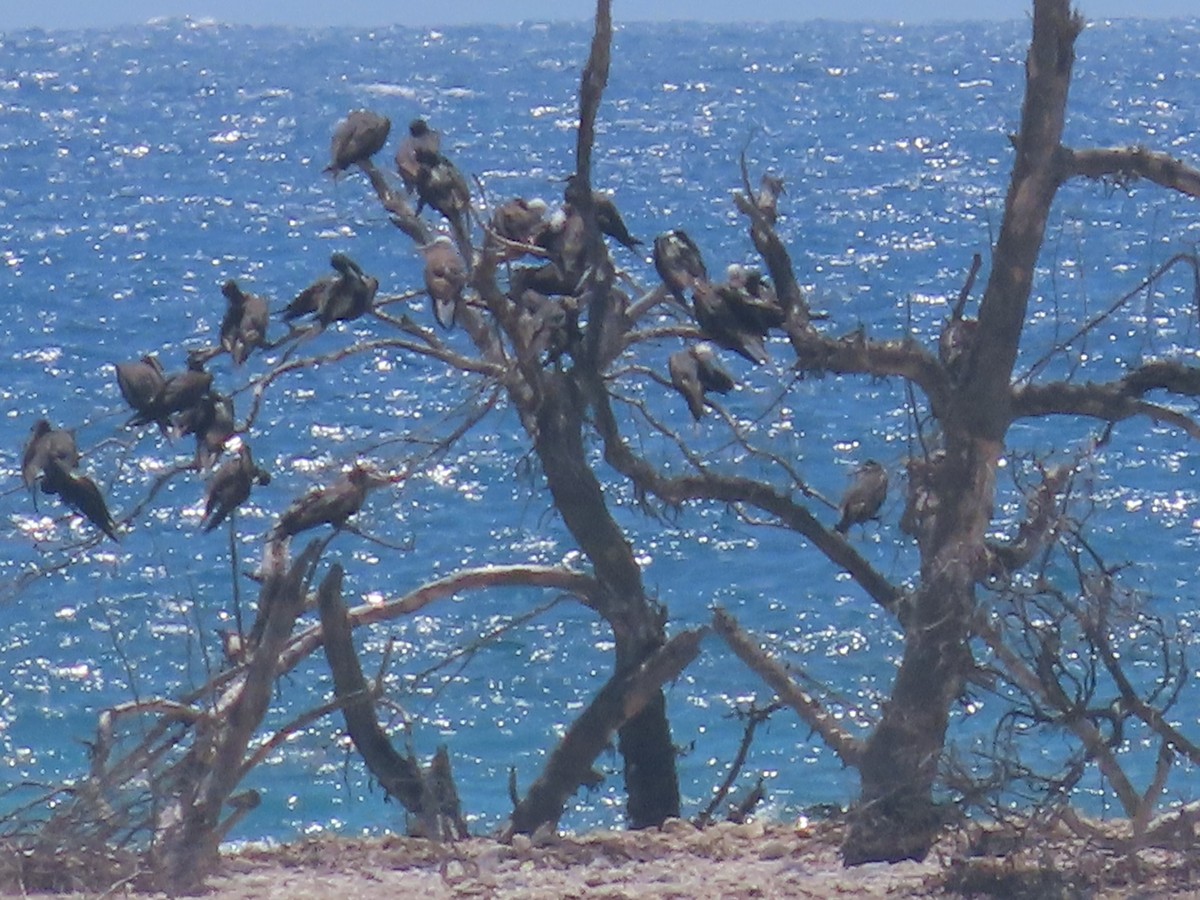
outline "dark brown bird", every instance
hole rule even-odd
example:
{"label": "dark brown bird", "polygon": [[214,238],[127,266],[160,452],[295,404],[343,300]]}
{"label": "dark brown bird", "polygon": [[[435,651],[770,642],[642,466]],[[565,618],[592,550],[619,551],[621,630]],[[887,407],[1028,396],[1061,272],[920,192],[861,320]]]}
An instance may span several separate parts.
{"label": "dark brown bird", "polygon": [[175,424],[178,435],[195,434],[196,442],[195,467],[200,470],[208,469],[219,457],[229,439],[236,433],[233,399],[210,390],[192,406],[178,414]]}
{"label": "dark brown bird", "polygon": [[653,261],[655,268],[663,282],[680,302],[684,302],[685,291],[692,289],[697,281],[707,280],[707,271],[698,247],[683,230],[674,229],[656,237],[653,243]]}
{"label": "dark brown bird", "polygon": [[425,260],[424,271],[424,281],[427,293],[431,300],[434,316],[440,326],[448,330],[454,326],[458,304],[462,301],[463,291],[468,281],[468,272],[463,259],[451,240],[446,235],[441,235],[420,248]]}
{"label": "dark brown bird", "polygon": [[270,483],[270,474],[255,464],[249,446],[242,443],[236,456],[223,463],[216,471],[208,485],[204,515],[201,525],[204,532],[210,532],[218,526],[236,509],[248,499],[254,484],[265,485]]}
{"label": "dark brown bird", "polygon": [[22,454],[22,478],[32,497],[37,509],[35,487],[41,480],[43,492],[53,493],[45,488],[46,473],[51,472],[51,480],[58,474],[64,477],[77,468],[80,456],[73,433],[65,430],[53,428],[45,418],[36,421],[32,427]]}
{"label": "dark brown bird", "polygon": [[[614,202],[610,196],[600,191],[592,191],[592,201],[599,230],[604,234],[613,238],[630,250],[634,250],[643,241],[632,236]],[[573,173],[566,178],[567,186],[564,192],[564,198],[568,205],[578,205],[582,185],[577,174]]]}
{"label": "dark brown bird", "polygon": [[367,161],[385,145],[390,129],[390,119],[365,109],[351,111],[336,127],[331,140],[331,161],[324,171],[336,177],[350,166]]}
{"label": "dark brown bird", "polygon": [[457,242],[464,243],[468,237],[467,221],[471,205],[469,186],[455,165],[441,153],[419,146],[414,153],[418,166],[416,185],[418,200],[416,212],[420,213],[424,206],[429,206],[445,217],[454,231]]}
{"label": "dark brown bird", "polygon": [[82,515],[114,541],[119,541],[116,531],[116,527],[103,496],[96,484],[88,477],[77,473],[64,471],[52,463],[46,470],[41,486],[43,493],[57,495],[71,508]]}
{"label": "dark brown bird", "polygon": [[888,478],[886,470],[878,462],[868,459],[853,474],[851,483],[843,497],[840,506],[840,518],[834,529],[844,535],[852,525],[863,523],[871,519],[876,518],[886,498],[888,489]]}
{"label": "dark brown bird", "polygon": [[48,495],[57,495],[71,508],[80,513],[113,540],[118,540],[114,523],[101,492],[91,479],[76,472],[80,456],[74,437],[70,432],[52,427],[46,419],[39,419],[33,426],[22,456],[22,478],[31,491],[39,481],[41,492]]}
{"label": "dark brown bird", "polygon": [[149,408],[165,383],[164,371],[156,356],[147,354],[137,361],[114,364],[118,386],[123,398],[136,415],[131,418],[127,424],[131,424]]}
{"label": "dark brown bird", "polygon": [[365,275],[356,262],[343,253],[336,252],[331,255],[330,265],[336,270],[336,274],[323,276],[300,292],[288,305],[282,313],[286,322],[310,314],[324,326],[334,321],[357,318],[369,310],[378,286],[378,281]]}
{"label": "dark brown bird", "polygon": [[334,253],[330,261],[339,274],[323,298],[322,303],[316,314],[316,319],[324,328],[336,321],[352,321],[367,313],[372,307],[378,288],[378,279],[365,274],[358,264],[344,254]]}
{"label": "dark brown bird", "polygon": [[586,270],[585,231],[583,219],[571,205],[565,205],[552,215],[536,243],[548,253],[549,261],[539,266],[526,266],[515,269],[512,276],[510,293],[518,298],[527,289],[546,295],[576,295]]}
{"label": "dark brown bird", "polygon": [[668,368],[672,385],[683,396],[694,419],[698,421],[705,415],[705,392],[712,391],[723,394],[729,393],[735,386],[733,379],[721,366],[715,350],[707,342],[701,342],[672,354],[668,360]]}
{"label": "dark brown bird", "polygon": [[183,412],[198,404],[211,388],[213,376],[204,370],[203,357],[199,354],[189,354],[186,370],[169,376],[151,402],[129,424],[140,425],[156,422],[165,434],[169,429],[169,416]]}
{"label": "dark brown bird", "polygon": [[[515,197],[496,207],[492,217],[492,230],[498,235],[508,241],[529,246],[536,246],[549,225],[546,217],[547,205],[544,201],[537,199],[527,201],[523,198]],[[521,251],[506,249],[504,259],[514,259],[521,255]]]}
{"label": "dark brown bird", "polygon": [[342,528],[349,517],[357,513],[363,504],[372,481],[372,477],[367,467],[358,463],[351,470],[329,486],[314,490],[292,503],[281,516],[273,531],[273,539],[293,536],[303,531],[325,524],[332,524],[336,530]]}
{"label": "dark brown bird", "polygon": [[727,268],[727,284],[717,286],[718,290],[735,316],[744,323],[746,327],[765,337],[771,329],[783,326],[787,316],[772,286],[756,269],[734,264]]}
{"label": "dark brown bird", "polygon": [[722,347],[734,351],[756,365],[764,363],[770,359],[765,349],[764,336],[757,329],[750,327],[730,304],[726,294],[707,281],[700,281],[693,286],[693,308],[696,321],[705,337]]}
{"label": "dark brown bird", "polygon": [[518,329],[529,353],[537,359],[545,352],[547,362],[554,362],[583,339],[578,324],[578,311],[572,299],[560,300],[530,289],[522,292],[518,299],[519,314]]}
{"label": "dark brown bird", "polygon": [[238,366],[242,365],[256,347],[267,347],[266,333],[269,319],[268,303],[260,296],[245,293],[234,280],[229,280],[221,287],[228,304],[226,312],[220,327],[220,343],[222,348],[230,353],[233,363]]}
{"label": "dark brown bird", "polygon": [[436,154],[440,153],[441,138],[440,133],[430,128],[424,119],[418,118],[411,121],[409,125],[409,134],[402,142],[395,155],[396,168],[408,193],[412,193],[416,190],[420,166],[417,160],[417,148]]}

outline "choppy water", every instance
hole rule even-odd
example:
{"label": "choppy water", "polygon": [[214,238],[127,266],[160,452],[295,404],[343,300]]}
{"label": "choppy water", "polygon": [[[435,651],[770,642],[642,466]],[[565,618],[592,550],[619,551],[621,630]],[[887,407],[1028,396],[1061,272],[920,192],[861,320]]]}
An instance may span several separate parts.
{"label": "choppy water", "polygon": [[[497,200],[516,194],[555,198],[573,164],[575,93],[590,34],[584,26],[374,31],[257,29],[173,21],[129,29],[0,35],[0,462],[3,479],[0,578],[8,589],[33,567],[49,573],[0,601],[0,781],[56,780],[82,771],[97,709],[200,682],[219,656],[214,632],[232,617],[227,539],[196,533],[203,486],[195,476],[177,478],[151,500],[119,547],[76,548],[88,531],[47,500],[37,514],[19,483],[19,449],[38,415],[77,429],[87,468],[103,485],[119,518],[143,500],[156,473],[191,449],[127,431],[109,364],[158,349],[169,369],[180,369],[186,348],[208,344],[225,307],[218,286],[232,276],[279,307],[325,269],[331,250],[349,251],[390,295],[420,285],[418,259],[354,175],[335,185],[321,175],[332,127],[348,109],[367,105],[393,118],[388,162],[405,121],[422,114],[447,135],[450,155]],[[595,160],[595,184],[614,192],[632,230],[643,237],[684,225],[716,268],[752,257],[730,197],[743,149],[754,172],[770,164],[788,180],[782,231],[802,280],[841,330],[904,331],[932,340],[974,252],[988,254],[1012,156],[1006,135],[1017,126],[1027,22],[909,27],[820,24],[779,26],[641,25],[619,28]],[[532,591],[467,595],[361,637],[367,670],[393,638],[392,697],[419,722],[411,737],[420,754],[449,743],[467,807],[481,830],[505,816],[508,766],[527,786],[557,736],[608,673],[610,637],[585,611],[564,603],[439,669],[437,662],[549,599]],[[700,622],[718,601],[812,677],[834,682],[852,716],[871,716],[888,684],[898,640],[891,624],[851,583],[787,533],[746,526],[725,508],[693,509],[666,523],[642,518],[624,485],[607,486],[675,629]],[[362,519],[366,530],[408,551],[343,534],[329,552],[348,567],[347,600],[395,596],[461,566],[495,562],[558,562],[574,553],[526,459],[511,414],[489,417],[455,453],[395,491],[374,494]],[[378,353],[291,375],[273,385],[251,439],[257,456],[276,476],[241,520],[243,566],[252,565],[266,528],[288,501],[359,454],[395,466],[460,420],[479,386],[422,360]],[[1131,289],[1156,264],[1200,239],[1200,209],[1157,189],[1067,186],[1051,222],[1022,368],[1034,362],[1075,324]],[[1200,158],[1200,23],[1098,23],[1082,37],[1067,140],[1078,145],[1144,142],[1194,161]],[[1177,432],[1136,424],[1119,427],[1096,480],[1098,542],[1119,557],[1145,563],[1131,574],[1162,614],[1191,623],[1196,605],[1197,449]],[[795,384],[771,407],[789,376],[780,362],[731,397],[735,414],[758,421],[756,440],[793,458],[816,488],[836,498],[851,464],[871,455],[899,482],[909,434],[901,384],[837,378]],[[265,803],[240,836],[286,836],[310,829],[362,830],[396,825],[330,720],[306,731],[252,778]],[[689,812],[703,804],[741,738],[734,706],[765,690],[714,642],[668,695]],[[1182,271],[1115,317],[1086,344],[1088,378],[1111,378],[1120,364],[1149,355],[1195,356],[1198,337],[1188,278]],[[778,714],[756,741],[749,768],[767,773],[771,802],[782,811],[851,800],[857,786],[789,714]],[[912,548],[891,543],[901,506],[896,489],[880,528],[855,536],[898,582],[914,573]],[[569,828],[620,821],[619,761],[608,758],[611,777],[564,820]],[[328,697],[328,682],[317,665],[282,681],[274,722]],[[1038,446],[1066,454],[1088,439],[1086,422],[1013,429],[1014,450]],[[319,354],[386,332],[381,322],[365,320],[323,334],[304,349]],[[654,408],[731,462],[738,454],[687,422],[679,401],[645,388]],[[277,356],[232,372],[226,359],[213,366],[221,390],[241,389]],[[645,284],[655,279],[648,262],[617,248],[617,260]],[[649,349],[645,362],[665,369],[666,346]],[[1195,796],[1197,785],[1178,779],[1175,796]],[[642,429],[650,456],[670,455]],[[987,710],[960,723],[965,738]]]}

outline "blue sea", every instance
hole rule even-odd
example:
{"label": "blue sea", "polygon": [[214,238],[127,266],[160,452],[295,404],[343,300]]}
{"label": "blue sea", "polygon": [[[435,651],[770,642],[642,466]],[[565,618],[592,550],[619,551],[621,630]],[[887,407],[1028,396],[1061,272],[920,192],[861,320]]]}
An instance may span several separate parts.
{"label": "blue sea", "polygon": [[[85,773],[98,712],[129,699],[179,695],[221,667],[219,630],[252,613],[255,568],[268,527],[290,501],[360,457],[412,477],[372,496],[357,520],[364,534],[339,534],[324,558],[345,565],[347,603],[383,602],[462,568],[495,563],[584,564],[554,512],[514,415],[500,404],[442,457],[429,450],[487,402],[488,385],[415,355],[383,350],[328,361],[271,380],[247,442],[273,477],[239,516],[235,560],[226,531],[198,531],[205,480],[185,471],[152,491],[162,473],[191,458],[192,444],[129,428],[111,365],[157,351],[169,371],[181,370],[187,350],[211,344],[225,308],[219,285],[231,277],[280,309],[342,250],[380,281],[382,297],[420,289],[421,261],[355,171],[335,182],[324,174],[333,127],[348,110],[365,106],[392,118],[392,137],[378,161],[387,168],[407,121],[421,115],[444,134],[443,150],[478,184],[476,207],[518,195],[557,201],[574,161],[576,95],[591,25],[301,30],[170,20],[114,30],[0,32],[0,543],[0,785],[53,784]],[[636,236],[685,227],[715,272],[755,257],[731,198],[743,153],[754,181],[768,169],[786,178],[779,225],[800,279],[832,332],[915,337],[931,346],[976,252],[988,266],[1013,155],[1008,136],[1018,125],[1029,23],[708,25],[619,23],[597,137],[593,183],[613,195]],[[357,636],[368,676],[384,669],[394,739],[424,757],[447,744],[473,830],[484,833],[505,819],[510,766],[522,791],[611,669],[609,631],[579,604],[531,589],[464,593]],[[597,452],[596,467],[673,632],[703,623],[720,603],[821,693],[853,733],[865,734],[889,688],[901,644],[893,621],[798,537],[723,506],[696,506],[650,518]],[[741,387],[724,402],[758,447],[782,456],[823,496],[837,500],[854,465],[871,456],[887,466],[894,486],[880,521],[850,535],[896,584],[910,585],[918,567],[912,542],[900,533],[904,461],[916,448],[903,383],[862,378],[795,379],[784,341],[760,371],[727,357]],[[1200,448],[1178,430],[1138,419],[1120,425],[1085,470],[1092,538],[1152,611],[1187,635],[1196,624]],[[1025,373],[1088,318],[1115,304],[1160,263],[1200,242],[1200,205],[1152,186],[1074,184],[1062,189],[1050,222],[1018,372]],[[1094,21],[1080,39],[1066,140],[1076,147],[1142,144],[1200,164],[1200,21]],[[300,729],[248,777],[264,803],[232,837],[284,839],[311,832],[369,833],[403,828],[398,805],[384,803],[332,716]],[[702,809],[739,747],[747,704],[767,705],[770,692],[715,639],[667,693],[687,815]],[[1197,359],[1200,337],[1191,273],[1181,266],[1119,309],[1035,376],[1106,380],[1144,358]],[[781,468],[749,459],[711,417],[694,426],[681,401],[648,377],[679,344],[664,339],[618,361],[621,416],[637,449],[677,472],[685,463],[640,413],[641,406],[703,449],[709,463],[789,484]],[[770,813],[785,816],[854,800],[857,780],[785,710],[757,733],[740,785],[764,775]],[[20,451],[34,419],[75,429],[84,460],[125,529],[121,542],[89,543],[91,528],[44,496],[36,506],[20,482]],[[1081,455],[1099,431],[1095,423],[1065,419],[1014,426],[997,509],[997,537],[1021,517],[1033,450],[1059,462]],[[574,799],[562,826],[577,829],[622,823],[621,767],[615,751],[599,759],[607,780]],[[321,656],[280,680],[269,723],[279,728],[332,696]],[[1001,701],[980,692],[955,713],[952,738],[961,757],[987,748]],[[209,367],[245,419],[255,387],[283,356],[279,349],[234,370],[225,356]],[[296,352],[316,358],[393,332],[370,317],[329,329]],[[644,289],[657,283],[648,255],[614,247],[616,262]],[[1196,772],[1179,768],[1168,786],[1169,801],[1200,795]],[[1171,715],[1188,735],[1200,736],[1200,705],[1185,698]],[[1145,784],[1155,744],[1134,735],[1134,774]],[[430,326],[429,302],[418,294],[391,306]],[[1027,749],[1033,759],[1062,750],[1054,734]],[[1103,781],[1091,774],[1082,791],[1103,808]],[[25,786],[0,800],[8,809],[37,792]],[[447,344],[468,353],[467,336],[453,332]],[[836,513],[815,499],[814,513],[832,523]]]}

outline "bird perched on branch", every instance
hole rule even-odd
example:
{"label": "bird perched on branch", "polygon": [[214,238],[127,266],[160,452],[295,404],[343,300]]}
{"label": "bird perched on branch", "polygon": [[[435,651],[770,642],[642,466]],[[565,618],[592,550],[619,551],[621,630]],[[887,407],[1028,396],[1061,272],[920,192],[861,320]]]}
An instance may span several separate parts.
{"label": "bird perched on branch", "polygon": [[336,178],[343,171],[354,165],[363,163],[380,150],[386,142],[391,124],[389,119],[365,108],[350,112],[335,128],[331,141],[331,163],[323,170]]}
{"label": "bird perched on branch", "polygon": [[[494,211],[491,222],[492,232],[508,241],[529,246],[536,246],[549,225],[546,216],[548,208],[546,202],[540,199],[527,200],[520,197],[515,197],[498,206]],[[521,255],[521,251],[505,249],[502,254],[503,259],[513,259]]]}
{"label": "bird perched on branch", "polygon": [[41,492],[48,495],[56,495],[71,508],[82,515],[114,541],[118,540],[115,524],[99,489],[90,478],[75,471],[80,457],[74,437],[69,431],[53,428],[46,419],[39,419],[33,426],[22,455],[22,476],[31,493],[35,484],[40,484]]}
{"label": "bird perched on branch", "polygon": [[[599,230],[604,234],[613,238],[630,250],[634,250],[643,241],[632,236],[612,198],[604,192],[592,190],[591,197]],[[567,185],[563,193],[566,204],[578,207],[582,197],[587,196],[583,192],[583,182],[575,172],[565,178]]]}
{"label": "bird perched on branch", "polygon": [[424,256],[424,283],[432,304],[435,319],[442,328],[449,329],[454,326],[458,304],[462,301],[463,291],[468,281],[468,273],[465,263],[450,238],[440,235],[431,242],[419,248]]}
{"label": "bird perched on branch", "polygon": [[418,118],[409,122],[409,134],[402,142],[395,155],[396,168],[408,193],[412,193],[416,190],[420,166],[417,160],[417,150],[421,149],[434,154],[440,154],[441,138],[440,133],[430,128],[424,119]]}
{"label": "bird perched on branch", "polygon": [[336,321],[352,321],[369,312],[372,307],[379,283],[373,276],[366,275],[358,264],[344,254],[334,254],[330,261],[341,275],[334,280],[332,288],[325,296],[315,318],[324,328]]}
{"label": "bird perched on branch", "polygon": [[209,469],[224,450],[226,444],[236,431],[233,400],[214,391],[209,391],[190,407],[178,414],[175,423],[176,432],[181,436],[191,434],[195,435],[196,441],[195,467],[199,470]]}
{"label": "bird perched on branch", "polygon": [[578,321],[578,308],[571,297],[563,301],[527,288],[517,298],[517,305],[520,310],[518,328],[523,343],[534,358],[539,358],[545,353],[545,363],[553,363],[583,340]]}
{"label": "bird perched on branch", "polygon": [[23,451],[21,472],[24,483],[33,497],[36,484],[44,478],[44,473],[51,468],[64,473],[77,469],[80,457],[74,435],[68,430],[53,428],[47,419],[37,419],[32,427]]}
{"label": "bird perched on branch", "polygon": [[223,463],[213,475],[207,490],[204,516],[200,524],[204,532],[210,532],[223,522],[232,512],[248,499],[254,484],[265,485],[270,483],[270,474],[255,464],[249,446],[243,442],[239,447],[237,455]]}
{"label": "bird perched on branch", "polygon": [[834,529],[844,535],[852,525],[863,523],[871,519],[876,518],[886,498],[888,489],[888,476],[883,466],[873,459],[868,459],[853,472],[852,480],[840,503],[840,517]]}
{"label": "bird perched on branch", "polygon": [[144,415],[165,383],[165,375],[161,364],[155,355],[144,355],[140,360],[114,364],[118,387],[123,398],[135,414],[126,424],[133,424],[139,416]]}
{"label": "bird perched on branch", "polygon": [[759,190],[755,198],[755,205],[764,216],[769,223],[773,225],[777,221],[778,213],[778,203],[780,196],[786,194],[783,177],[769,173],[765,173],[762,177]]}
{"label": "bird perched on branch", "polygon": [[706,342],[701,342],[671,354],[668,360],[668,368],[672,385],[683,396],[694,419],[698,422],[705,414],[705,392],[710,391],[726,394],[736,386],[732,378],[721,366],[714,348]]}
{"label": "bird perched on branch", "polygon": [[737,318],[764,338],[771,329],[781,327],[788,317],[769,281],[755,268],[734,264],[727,267],[727,282],[717,288]]}
{"label": "bird perched on branch", "polygon": [[982,257],[977,252],[973,257],[972,264],[965,283],[939,336],[938,352],[940,360],[954,381],[959,382],[964,380],[969,373],[971,359],[978,340],[978,332],[979,324],[977,319],[965,316],[965,307],[982,263]]}
{"label": "bird perched on branch", "polygon": [[722,347],[734,351],[756,365],[764,363],[769,359],[765,346],[764,334],[760,329],[747,323],[739,313],[736,305],[730,303],[729,291],[722,291],[707,281],[698,281],[693,288],[693,308],[696,321],[705,337]]}
{"label": "bird perched on branch", "polygon": [[311,315],[324,327],[335,321],[356,319],[370,310],[378,285],[377,279],[366,275],[358,264],[346,254],[336,251],[330,258],[330,264],[338,274],[324,276],[300,292],[283,311],[284,321],[290,321],[305,315]]}
{"label": "bird perched on branch", "polygon": [[367,466],[360,462],[344,475],[327,487],[314,490],[292,503],[282,515],[273,530],[272,538],[278,540],[324,524],[332,524],[336,530],[342,528],[350,517],[361,509],[368,491],[377,481]]}
{"label": "bird perched on branch", "polygon": [[222,290],[228,305],[220,327],[220,343],[222,348],[230,353],[234,365],[241,366],[256,347],[267,347],[266,335],[269,319],[269,312],[266,300],[257,295],[245,293],[233,279],[224,282]]}
{"label": "bird perched on branch", "polygon": [[680,302],[684,302],[685,291],[692,289],[698,281],[707,280],[708,274],[699,249],[692,239],[682,229],[674,229],[656,237],[653,243],[653,262],[656,270],[666,286]]}
{"label": "bird perched on branch", "polygon": [[469,186],[455,165],[441,153],[419,145],[415,151],[417,170],[415,183],[418,196],[417,214],[427,205],[444,216],[451,226],[458,244],[469,243],[468,216],[471,206]]}
{"label": "bird perched on branch", "polygon": [[210,390],[214,376],[204,370],[203,356],[198,353],[189,353],[186,370],[167,377],[154,397],[129,424],[144,425],[154,421],[165,435],[169,430],[171,415],[188,410],[197,404]]}

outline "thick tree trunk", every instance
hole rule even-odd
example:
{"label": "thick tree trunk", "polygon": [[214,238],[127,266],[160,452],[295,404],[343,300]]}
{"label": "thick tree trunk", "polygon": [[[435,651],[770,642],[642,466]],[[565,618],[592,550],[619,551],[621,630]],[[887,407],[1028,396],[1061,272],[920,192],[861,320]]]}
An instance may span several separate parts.
{"label": "thick tree trunk", "polygon": [[[536,449],[556,506],[568,528],[594,566],[594,574],[601,587],[597,608],[613,629],[616,646],[615,676],[631,672],[665,643],[664,615],[646,596],[639,567],[622,530],[608,511],[600,484],[588,463],[582,437],[584,401],[573,379],[568,374],[546,372],[544,392],[536,421]],[[639,713],[619,729],[619,748],[623,758],[630,828],[652,827],[680,814],[680,800],[674,748],[665,709],[665,699],[659,689]]]}
{"label": "thick tree trunk", "polygon": [[972,663],[968,646],[974,609],[974,585],[986,565],[983,540],[991,514],[995,465],[1000,446],[986,442],[956,441],[932,462],[931,485],[939,501],[932,513],[932,528],[922,533],[922,579],[906,624],[905,652],[881,722],[867,742],[859,767],[862,786],[861,798],[852,815],[842,852],[845,864],[924,858],[943,824],[934,796],[935,779],[946,735],[950,706],[960,694],[963,676]]}
{"label": "thick tree trunk", "polygon": [[1020,129],[1014,140],[1016,154],[1004,216],[979,317],[978,335],[960,387],[955,391],[942,418],[944,451],[928,461],[929,504],[916,527],[922,558],[921,579],[905,629],[905,651],[880,724],[867,742],[860,770],[863,787],[842,849],[845,864],[924,858],[940,830],[941,818],[934,796],[936,770],[943,751],[950,707],[960,693],[962,676],[970,664],[971,621],[975,606],[974,585],[985,569],[984,536],[992,514],[995,469],[1012,416],[1011,378],[1024,324],[1033,275],[1051,205],[1064,173],[1061,139],[1076,39],[1083,23],[1070,12],[1068,0],[1035,0],[1032,39],[1026,65],[1027,82]]}

